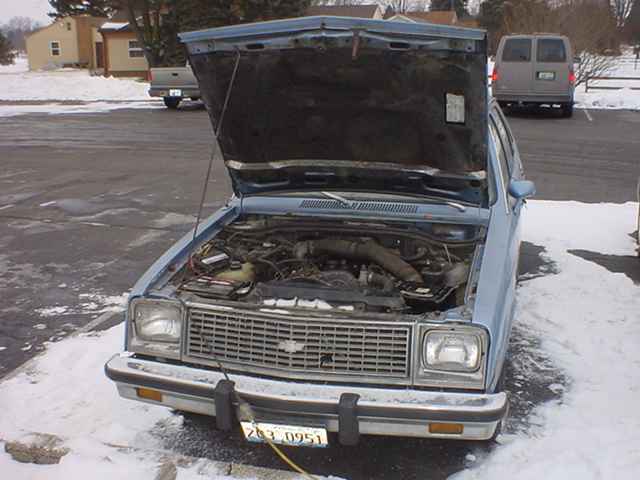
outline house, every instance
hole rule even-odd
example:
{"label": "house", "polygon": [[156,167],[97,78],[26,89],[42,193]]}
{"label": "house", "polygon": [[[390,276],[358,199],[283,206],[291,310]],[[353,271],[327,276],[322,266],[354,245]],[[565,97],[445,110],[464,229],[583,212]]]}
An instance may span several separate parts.
{"label": "house", "polygon": [[[149,67],[135,33],[126,19],[126,15],[122,12],[118,12],[109,22],[103,24],[100,30],[104,43],[104,74],[114,76],[133,76],[142,77],[147,76]],[[383,13],[379,5],[375,4],[365,5],[339,6],[312,6],[305,13],[310,16],[317,15],[326,15],[382,19]]]}
{"label": "house", "polygon": [[471,28],[477,28],[480,26],[475,18],[459,18],[455,10],[450,10],[451,11],[408,12],[391,16],[389,20],[409,22],[410,23],[428,23]]}
{"label": "house", "polygon": [[139,42],[135,33],[128,22],[117,22],[111,21],[103,24],[100,30],[104,43],[104,76],[109,75],[119,77],[125,76],[130,77],[146,77],[148,74],[149,67],[144,55],[143,49]]}
{"label": "house", "polygon": [[384,12],[378,4],[362,4],[358,5],[325,5],[311,6],[307,9],[306,14],[308,16],[335,16],[352,17],[372,19],[383,19]]}
{"label": "house", "polygon": [[389,18],[389,20],[396,21],[402,21],[410,23],[431,23],[445,25],[450,25],[452,26],[457,24],[458,18],[454,9],[450,11],[436,11],[422,12],[424,11],[406,12],[401,14],[397,14]]}
{"label": "house", "polygon": [[93,69],[101,68],[102,55],[102,38],[99,32],[99,27],[106,22],[107,18],[93,17],[89,15],[77,15],[59,18],[49,25],[31,32],[26,38],[26,48],[30,70],[67,67],[81,67]]}

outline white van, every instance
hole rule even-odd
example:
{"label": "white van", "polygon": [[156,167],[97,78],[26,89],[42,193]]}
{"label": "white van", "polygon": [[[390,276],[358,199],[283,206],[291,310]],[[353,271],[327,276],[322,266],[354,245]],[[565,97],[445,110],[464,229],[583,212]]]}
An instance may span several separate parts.
{"label": "white van", "polygon": [[494,69],[492,75],[492,94],[503,108],[513,105],[541,105],[560,106],[564,117],[571,117],[573,112],[575,78],[572,49],[568,37],[552,34],[533,34],[531,35],[514,35],[504,36],[499,43]]}

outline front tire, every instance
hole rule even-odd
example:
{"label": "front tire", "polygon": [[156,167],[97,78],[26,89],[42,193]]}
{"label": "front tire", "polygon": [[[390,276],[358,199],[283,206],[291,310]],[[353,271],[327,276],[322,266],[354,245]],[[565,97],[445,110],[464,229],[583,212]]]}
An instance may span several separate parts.
{"label": "front tire", "polygon": [[181,98],[171,97],[164,97],[163,100],[166,107],[170,109],[177,109],[181,101]]}
{"label": "front tire", "polygon": [[562,107],[562,116],[565,118],[570,118],[573,116],[573,112],[574,108],[573,103],[569,103],[567,104],[563,104]]}

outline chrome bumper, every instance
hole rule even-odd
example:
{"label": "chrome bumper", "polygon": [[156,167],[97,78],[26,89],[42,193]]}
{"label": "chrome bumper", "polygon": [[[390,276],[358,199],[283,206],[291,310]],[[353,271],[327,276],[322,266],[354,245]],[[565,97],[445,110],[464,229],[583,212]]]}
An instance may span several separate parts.
{"label": "chrome bumper", "polygon": [[574,103],[574,98],[573,94],[535,93],[523,93],[496,91],[492,92],[494,98],[499,102],[520,103],[556,104],[565,103]]}
{"label": "chrome bumper", "polygon": [[[490,439],[507,412],[508,402],[506,393],[489,394],[434,392],[393,388],[367,388],[355,386],[334,386],[287,382],[231,374],[231,380],[235,385],[235,391],[252,406],[258,421],[296,425],[321,426],[332,432],[343,433],[346,427],[353,430],[354,425],[344,425],[351,418],[358,434],[479,440]],[[139,400],[180,410],[215,416],[219,399],[217,386],[224,380],[223,373],[141,359],[126,353],[113,356],[105,366],[106,375],[116,383],[120,395],[125,398]],[[431,423],[454,423],[463,425],[462,433],[430,433]],[[140,387],[156,390],[162,393],[161,401],[148,400],[137,395]],[[349,411],[343,410],[345,396],[356,400]]]}
{"label": "chrome bumper", "polygon": [[178,89],[182,90],[182,96],[179,98],[200,98],[201,95],[199,89],[190,87],[189,88],[173,87],[151,87],[148,92],[149,96],[156,97],[169,97],[170,89]]}

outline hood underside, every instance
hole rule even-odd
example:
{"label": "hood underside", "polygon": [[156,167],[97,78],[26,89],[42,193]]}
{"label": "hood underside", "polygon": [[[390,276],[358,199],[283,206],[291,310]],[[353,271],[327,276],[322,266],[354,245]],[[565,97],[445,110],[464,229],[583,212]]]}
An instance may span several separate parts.
{"label": "hood underside", "polygon": [[340,188],[346,181],[354,189],[380,189],[380,179],[387,175],[402,184],[421,184],[410,191],[421,194],[426,178],[468,179],[483,180],[487,162],[486,130],[487,94],[485,36],[483,31],[436,26],[332,17],[309,17],[296,19],[235,26],[182,34],[226,164],[230,168],[237,193],[302,187],[299,180],[315,176],[330,187]]}

